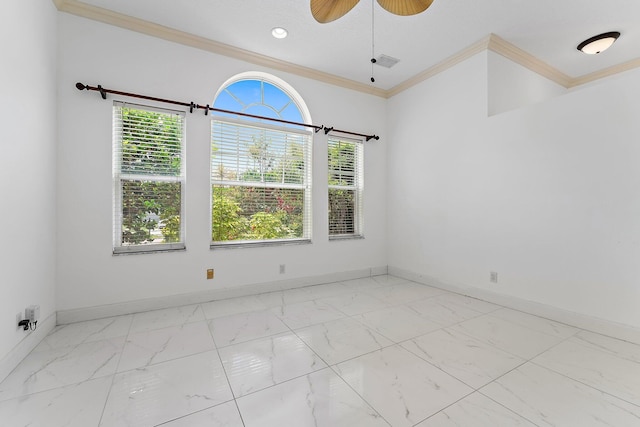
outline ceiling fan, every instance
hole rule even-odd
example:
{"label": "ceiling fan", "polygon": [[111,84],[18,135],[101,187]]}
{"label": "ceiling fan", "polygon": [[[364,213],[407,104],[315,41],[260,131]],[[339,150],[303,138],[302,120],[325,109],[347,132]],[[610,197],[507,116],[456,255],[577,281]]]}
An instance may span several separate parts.
{"label": "ceiling fan", "polygon": [[[310,0],[311,11],[314,18],[320,23],[327,23],[335,20],[343,16],[351,10],[360,0]],[[396,15],[407,16],[418,14],[426,10],[432,4],[434,0],[377,0],[380,6],[389,12]]]}

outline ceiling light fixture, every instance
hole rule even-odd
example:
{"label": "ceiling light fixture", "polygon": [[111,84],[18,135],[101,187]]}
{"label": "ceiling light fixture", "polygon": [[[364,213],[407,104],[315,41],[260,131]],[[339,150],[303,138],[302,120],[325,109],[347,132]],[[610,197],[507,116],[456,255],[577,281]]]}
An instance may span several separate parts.
{"label": "ceiling light fixture", "polygon": [[608,32],[590,38],[584,41],[577,46],[578,50],[583,52],[583,53],[592,55],[601,53],[613,45],[620,35],[620,32]]}
{"label": "ceiling light fixture", "polygon": [[276,27],[272,29],[272,36],[278,39],[282,39],[286,37],[287,37],[288,33],[286,29],[281,27]]}

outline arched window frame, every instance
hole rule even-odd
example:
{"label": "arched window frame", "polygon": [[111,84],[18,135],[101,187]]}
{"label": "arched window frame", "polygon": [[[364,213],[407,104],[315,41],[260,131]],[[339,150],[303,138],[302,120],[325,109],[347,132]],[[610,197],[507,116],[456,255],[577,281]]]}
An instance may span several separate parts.
{"label": "arched window frame", "polygon": [[[307,243],[311,241],[312,224],[311,217],[311,160],[313,131],[309,128],[227,114],[219,114],[212,117],[211,164],[211,248],[217,248],[297,243]],[[299,112],[300,120],[305,123],[312,122],[307,106],[295,89],[281,79],[265,73],[252,72],[237,75],[226,81],[216,93],[214,107],[230,110],[229,106],[216,105],[219,96],[236,83],[249,80],[260,82],[260,107],[271,108],[277,118],[289,119],[270,104],[265,97],[264,83],[271,85],[287,96]],[[253,113],[249,108],[256,105],[239,100],[237,108],[233,111]]]}

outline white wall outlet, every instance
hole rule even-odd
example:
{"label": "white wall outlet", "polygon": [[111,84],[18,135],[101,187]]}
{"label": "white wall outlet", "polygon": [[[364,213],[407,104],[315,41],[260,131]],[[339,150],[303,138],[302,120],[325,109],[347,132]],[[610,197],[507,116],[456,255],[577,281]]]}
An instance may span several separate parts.
{"label": "white wall outlet", "polygon": [[34,305],[27,307],[25,310],[25,319],[32,323],[38,321],[40,317],[40,306],[38,305]]}
{"label": "white wall outlet", "polygon": [[280,264],[279,269],[279,273],[281,274],[285,274],[285,264]]}
{"label": "white wall outlet", "polygon": [[498,283],[498,274],[499,273],[491,271],[493,272],[490,272],[490,282],[493,283]]}

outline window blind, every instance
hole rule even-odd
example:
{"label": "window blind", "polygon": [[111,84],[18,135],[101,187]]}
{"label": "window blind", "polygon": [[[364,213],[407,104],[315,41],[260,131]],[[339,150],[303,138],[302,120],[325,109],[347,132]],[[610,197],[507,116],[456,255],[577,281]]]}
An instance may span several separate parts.
{"label": "window blind", "polygon": [[362,236],[363,211],[362,207],[363,195],[363,145],[361,141],[331,136],[328,139],[328,176],[329,234],[330,238]]}
{"label": "window blind", "polygon": [[184,190],[185,184],[184,161],[184,113],[116,102],[113,109],[113,159],[114,253],[184,249]]}
{"label": "window blind", "polygon": [[212,205],[212,244],[307,240],[311,238],[311,133],[307,131],[270,125],[262,123],[249,123],[237,120],[215,118],[212,123],[211,162]]}

